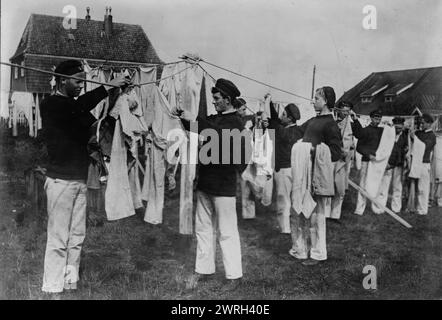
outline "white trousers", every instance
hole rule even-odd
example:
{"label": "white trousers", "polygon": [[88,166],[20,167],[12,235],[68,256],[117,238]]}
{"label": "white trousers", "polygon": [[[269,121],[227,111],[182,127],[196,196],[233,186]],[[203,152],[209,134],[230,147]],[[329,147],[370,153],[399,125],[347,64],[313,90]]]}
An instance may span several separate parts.
{"label": "white trousers", "polygon": [[[398,213],[401,211],[402,205],[402,179],[403,167],[395,167],[385,171],[376,200],[385,207],[387,205],[389,193],[390,185],[392,182],[392,193],[391,208],[393,212]],[[385,212],[375,204],[373,204],[372,207],[373,212],[379,214]]]}
{"label": "white trousers", "polygon": [[280,229],[281,233],[290,234],[291,231],[290,226],[291,199],[292,179],[292,175],[291,168],[284,168],[274,173],[274,177],[276,189],[276,208],[278,224]]}
{"label": "white trousers", "polygon": [[197,192],[197,201],[195,227],[197,242],[196,264],[195,271],[201,274],[211,274],[215,273],[216,232],[219,233],[218,237],[221,249],[223,262],[226,276],[227,279],[236,279],[242,277],[242,270],[240,241],[237,223],[236,202],[235,197],[225,197],[213,196],[199,190]]}
{"label": "white trousers", "polygon": [[421,215],[426,215],[428,212],[429,197],[430,189],[430,173],[431,167],[430,163],[422,163],[421,177],[418,180],[417,189],[418,187],[417,204],[417,213]]}
{"label": "white trousers", "polygon": [[[316,260],[322,261],[327,259],[326,238],[326,212],[330,212],[331,202],[331,197],[316,196],[315,200],[317,204],[310,218],[306,219],[302,213],[298,214],[293,210],[291,210],[291,225],[292,247],[289,253],[299,259],[308,259],[308,253],[310,250],[310,258]],[[310,237],[310,246],[308,240]]]}
{"label": "white trousers", "polygon": [[[366,205],[366,197],[364,196],[359,192],[358,191],[356,207],[354,214],[363,215]],[[368,165],[368,161],[363,161],[361,165],[360,176],[360,181],[359,185],[363,188],[364,188],[366,184],[367,174]]]}
{"label": "white trousers", "polygon": [[85,183],[80,181],[70,181],[58,179],[47,178],[44,187],[46,191],[47,197],[48,224],[47,231],[47,243],[45,255],[43,283],[42,290],[46,292],[62,292],[64,288],[75,288],[79,279],[78,274],[82,245],[85,238],[86,230],[86,198],[87,188]]}
{"label": "white trousers", "polygon": [[[345,194],[343,195],[338,194],[335,189],[335,194],[332,198],[330,215],[326,215],[327,218],[330,218],[338,220],[340,219],[342,210],[342,205],[344,200]],[[348,161],[345,165],[345,170],[346,178],[348,179],[351,169],[351,161]],[[347,184],[347,189],[348,187],[348,182]]]}

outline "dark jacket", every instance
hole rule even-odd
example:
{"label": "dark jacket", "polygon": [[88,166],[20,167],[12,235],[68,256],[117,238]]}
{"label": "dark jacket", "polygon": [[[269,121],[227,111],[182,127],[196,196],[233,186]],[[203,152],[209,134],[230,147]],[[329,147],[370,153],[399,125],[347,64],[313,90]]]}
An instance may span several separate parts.
{"label": "dark jacket", "polygon": [[275,171],[277,172],[283,168],[291,168],[291,151],[292,147],[297,141],[303,137],[303,133],[298,125],[293,125],[288,127],[284,127],[281,123],[277,113],[272,103],[270,107],[271,116],[269,124],[269,128],[275,130]]}
{"label": "dark jacket", "polygon": [[[218,196],[232,197],[236,196],[237,180],[237,172],[241,172],[246,168],[245,154],[244,156],[245,139],[241,139],[241,143],[240,147],[241,153],[241,158],[238,164],[234,164],[234,157],[238,151],[237,146],[232,145],[239,142],[230,137],[230,158],[228,164],[222,164],[223,160],[222,154],[223,148],[222,140],[223,134],[223,129],[225,130],[224,135],[233,129],[237,129],[241,133],[244,128],[242,120],[236,112],[232,113],[212,115],[205,118],[197,117],[198,129],[198,133],[205,129],[212,129],[216,131],[218,135],[218,142],[214,144],[210,142],[210,138],[203,144],[202,149],[205,147],[209,148],[209,142],[212,150],[218,147],[219,153],[218,163],[202,163],[199,156],[198,180],[197,187],[198,189],[211,195]],[[186,130],[190,130],[190,122],[185,120],[181,120]],[[212,152],[207,152],[208,156],[213,156]],[[206,154],[206,152],[201,153]]]}
{"label": "dark jacket", "polygon": [[389,166],[396,167],[401,167],[404,165],[406,153],[408,148],[408,144],[407,133],[403,131],[395,143],[393,147],[392,152],[388,161]]}
{"label": "dark jacket", "polygon": [[341,132],[331,113],[327,115],[320,115],[310,119],[299,127],[303,133],[303,142],[307,142],[311,143],[314,147],[321,143],[325,143],[330,149],[332,163],[342,158],[343,154],[342,150],[343,146]]}
{"label": "dark jacket", "polygon": [[420,130],[415,133],[416,137],[418,137],[421,141],[425,143],[425,150],[423,158],[423,163],[428,163],[432,162],[430,157],[433,150],[436,144],[436,137],[433,131],[426,131]]}
{"label": "dark jacket", "polygon": [[108,95],[107,90],[102,86],[81,96],[76,100],[72,98],[56,95],[49,96],[40,103],[40,110],[42,121],[42,128],[43,140],[47,147],[49,162],[47,165],[47,175],[52,178],[56,178],[68,180],[86,180],[88,168],[89,160],[87,149],[87,145],[89,138],[90,128],[96,119],[89,111],[93,109],[98,103]]}
{"label": "dark jacket", "polygon": [[355,120],[352,124],[352,128],[354,136],[358,139],[356,150],[358,152],[362,155],[362,161],[370,161],[370,155],[376,156],[375,155],[378,147],[383,133],[383,127],[377,127],[371,125],[371,124],[366,127],[362,127],[358,120]]}

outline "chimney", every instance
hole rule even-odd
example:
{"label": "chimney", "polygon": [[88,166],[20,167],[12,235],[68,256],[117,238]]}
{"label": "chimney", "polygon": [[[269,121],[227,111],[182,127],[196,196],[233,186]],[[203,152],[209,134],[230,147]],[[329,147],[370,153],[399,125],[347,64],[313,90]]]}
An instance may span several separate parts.
{"label": "chimney", "polygon": [[112,34],[113,28],[112,16],[111,13],[112,8],[110,7],[106,7],[106,13],[104,17],[104,32],[109,38]]}
{"label": "chimney", "polygon": [[90,14],[90,7],[88,7],[86,8],[87,14],[85,17],[85,20],[88,21],[90,21],[90,17],[91,19]]}

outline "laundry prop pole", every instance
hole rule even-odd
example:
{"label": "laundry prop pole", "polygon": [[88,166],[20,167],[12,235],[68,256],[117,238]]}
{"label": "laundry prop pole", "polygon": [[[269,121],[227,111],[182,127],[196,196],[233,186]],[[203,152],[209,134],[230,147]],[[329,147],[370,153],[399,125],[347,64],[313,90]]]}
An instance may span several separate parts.
{"label": "laundry prop pole", "polygon": [[366,190],[361,187],[349,179],[348,182],[349,184],[367,198],[374,203],[380,208],[386,212],[396,220],[403,225],[408,228],[412,228],[412,226],[407,222],[399,216],[389,209],[381,204],[375,199],[369,196]]}

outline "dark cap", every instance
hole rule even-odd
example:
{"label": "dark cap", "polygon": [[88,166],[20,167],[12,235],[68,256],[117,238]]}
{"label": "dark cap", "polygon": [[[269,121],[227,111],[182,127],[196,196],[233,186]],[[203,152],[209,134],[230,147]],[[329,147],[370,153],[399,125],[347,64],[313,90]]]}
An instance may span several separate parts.
{"label": "dark cap", "polygon": [[434,121],[434,120],[433,116],[427,113],[425,113],[421,115],[422,120],[423,120],[428,123],[433,123]]}
{"label": "dark cap", "polygon": [[404,124],[405,120],[404,118],[400,117],[396,117],[392,119],[393,124]]}
{"label": "dark cap", "polygon": [[215,92],[218,91],[226,96],[230,97],[232,103],[237,97],[241,95],[240,91],[238,89],[231,81],[224,79],[221,78],[217,80],[214,88],[211,89],[213,93],[215,88]]}
{"label": "dark cap", "polygon": [[379,110],[375,110],[370,113],[370,117],[373,118],[380,117],[378,118],[382,117],[382,113],[381,110],[377,109]]}
{"label": "dark cap", "polygon": [[67,75],[69,76],[77,73],[84,72],[83,66],[81,62],[77,60],[68,60],[61,62],[56,68],[54,72],[57,73]]}
{"label": "dark cap", "polygon": [[234,100],[232,104],[235,109],[238,109],[244,105],[246,105],[246,101],[245,100],[241,98],[238,98]]}
{"label": "dark cap", "polygon": [[291,103],[285,107],[285,111],[286,111],[288,117],[289,117],[294,121],[299,120],[300,118],[300,113],[299,109],[295,104]]}
{"label": "dark cap", "polygon": [[353,104],[349,101],[339,101],[336,106],[336,107],[340,109],[344,108],[348,108],[352,110],[353,108]]}

